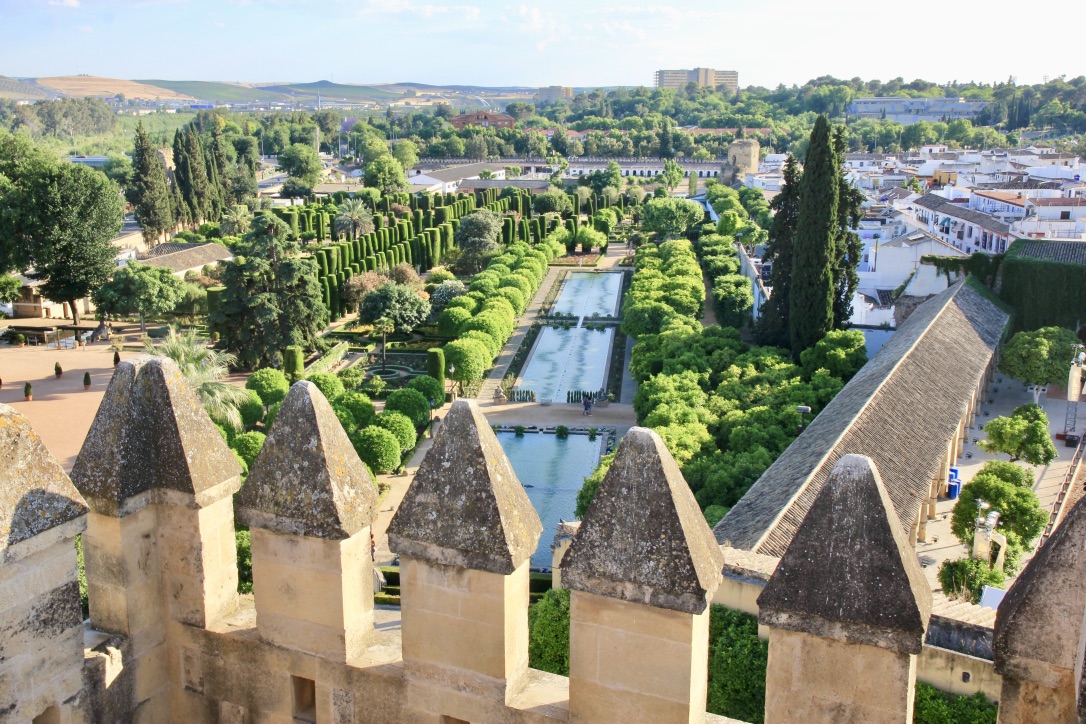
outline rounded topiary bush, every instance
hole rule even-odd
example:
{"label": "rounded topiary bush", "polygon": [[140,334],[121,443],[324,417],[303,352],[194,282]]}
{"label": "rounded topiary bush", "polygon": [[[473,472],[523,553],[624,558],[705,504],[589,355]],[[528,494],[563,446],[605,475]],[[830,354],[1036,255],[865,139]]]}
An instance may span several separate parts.
{"label": "rounded topiary bush", "polygon": [[364,427],[372,424],[373,419],[376,414],[375,408],[368,396],[359,392],[347,392],[336,399],[335,404],[342,407],[351,413],[358,427]]}
{"label": "rounded topiary bush", "polygon": [[341,380],[335,375],[331,373],[316,373],[306,378],[315,385],[329,401],[336,399],[345,392],[345,388]]}
{"label": "rounded topiary bush", "polygon": [[479,301],[475,297],[468,295],[464,295],[455,297],[448,302],[446,306],[446,310],[456,308],[461,308],[472,314],[479,308]]}
{"label": "rounded topiary bush", "polygon": [[523,276],[519,274],[507,274],[500,279],[500,287],[512,287],[517,289],[526,297],[534,293],[534,285]]}
{"label": "rounded topiary bush", "polygon": [[498,295],[510,302],[517,314],[523,313],[526,305],[526,297],[517,289],[513,287],[503,287],[498,290]]}
{"label": "rounded topiary bush", "polygon": [[255,392],[266,407],[282,401],[289,391],[289,383],[285,375],[279,370],[271,368],[266,368],[255,371],[246,382],[246,388]]}
{"label": "rounded topiary bush", "polygon": [[374,472],[383,473],[393,470],[400,465],[401,451],[399,442],[393,433],[382,427],[372,425],[358,431],[352,438],[357,453],[362,461],[370,467]]}
{"label": "rounded topiary bush", "polygon": [[264,404],[258,393],[251,389],[247,389],[247,399],[238,406],[238,410],[241,416],[244,426],[248,428],[253,426],[260,422],[264,417]]}
{"label": "rounded topiary bush", "polygon": [[406,451],[414,448],[417,438],[415,428],[411,420],[405,415],[399,412],[386,410],[375,417],[374,424],[387,430],[395,435],[402,451]]}
{"label": "rounded topiary bush", "polygon": [[447,344],[444,348],[446,359],[450,369],[455,368],[450,376],[458,382],[470,382],[481,378],[491,364],[492,357],[487,348],[482,342],[474,339],[460,339]]}
{"label": "rounded topiary bush", "polygon": [[333,404],[332,408],[341,425],[348,435],[355,431],[359,426],[353,414],[346,408],[339,404]]}
{"label": "rounded topiary bush", "polygon": [[402,389],[393,391],[387,395],[385,407],[385,411],[392,411],[401,412],[411,420],[416,429],[422,428],[429,422],[430,408],[427,398],[420,391],[413,389]]}
{"label": "rounded topiary bush", "polygon": [[472,329],[462,333],[460,339],[464,340],[473,339],[482,343],[486,348],[491,360],[497,357],[503,346],[500,340],[483,331]]}
{"label": "rounded topiary bush", "polygon": [[455,275],[447,269],[443,267],[436,267],[430,271],[427,277],[427,282],[435,284],[439,284],[445,281],[455,280]]}
{"label": "rounded topiary bush", "polygon": [[276,403],[268,408],[265,418],[265,426],[268,430],[273,426],[278,413],[281,407],[282,403]]}
{"label": "rounded topiary bush", "polygon": [[454,337],[458,335],[463,324],[472,319],[471,313],[462,307],[449,306],[438,316],[438,333],[443,336]]}
{"label": "rounded topiary bush", "polygon": [[408,388],[417,390],[429,400],[433,401],[431,407],[435,409],[442,406],[444,399],[444,385],[438,380],[428,375],[420,375],[410,380],[407,385]]}
{"label": "rounded topiary bush", "polygon": [[230,445],[233,450],[244,460],[247,468],[251,468],[265,441],[266,436],[262,432],[250,431],[235,436]]}

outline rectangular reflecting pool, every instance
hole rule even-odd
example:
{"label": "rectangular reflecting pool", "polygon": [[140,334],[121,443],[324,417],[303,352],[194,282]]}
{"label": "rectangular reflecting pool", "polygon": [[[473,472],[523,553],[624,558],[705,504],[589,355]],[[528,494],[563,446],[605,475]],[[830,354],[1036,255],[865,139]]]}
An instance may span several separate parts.
{"label": "rectangular reflecting pool", "polygon": [[577,317],[590,317],[594,313],[603,316],[613,316],[617,314],[623,278],[623,273],[579,272],[572,272],[568,276],[553,309],[553,313],[572,314]]}
{"label": "rectangular reflecting pool", "polygon": [[536,340],[527,364],[522,373],[519,383],[519,388],[535,390],[538,401],[549,400],[565,404],[567,390],[598,390],[604,387],[609,366],[611,343],[616,329],[609,327],[601,331],[578,328],[564,329],[552,327],[544,327]]}
{"label": "rectangular reflecting pool", "polygon": [[501,432],[497,436],[518,477],[543,524],[539,545],[531,560],[532,567],[549,569],[552,564],[550,546],[558,520],[573,521],[576,504],[576,496],[583,484],[584,478],[592,473],[598,463],[605,434],[601,434],[591,442],[586,435],[572,435],[562,439],[553,434],[527,432],[519,438],[515,433]]}

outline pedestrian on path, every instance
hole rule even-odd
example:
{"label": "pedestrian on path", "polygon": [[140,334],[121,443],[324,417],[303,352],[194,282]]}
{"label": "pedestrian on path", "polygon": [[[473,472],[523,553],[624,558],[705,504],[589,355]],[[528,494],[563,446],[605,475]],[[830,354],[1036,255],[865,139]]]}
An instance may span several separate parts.
{"label": "pedestrian on path", "polygon": [[585,416],[591,416],[592,402],[590,396],[585,396],[583,401],[583,405],[584,409],[583,414]]}

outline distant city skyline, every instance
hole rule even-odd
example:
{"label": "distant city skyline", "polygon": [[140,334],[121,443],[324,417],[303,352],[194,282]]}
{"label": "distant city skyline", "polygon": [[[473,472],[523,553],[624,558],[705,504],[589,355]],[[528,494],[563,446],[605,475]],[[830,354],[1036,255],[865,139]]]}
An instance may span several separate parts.
{"label": "distant city skyline", "polygon": [[[500,3],[493,0],[457,0],[451,3],[395,0],[0,0],[0,76],[37,77],[84,74],[130,79],[197,80],[254,83],[328,80],[358,84],[413,82],[441,85],[516,86],[651,86],[657,69],[708,67],[738,71],[740,87],[801,84],[820,75],[886,81],[901,75],[905,80],[1001,82],[1011,76],[1030,84],[1062,75],[1086,75],[1086,56],[1031,52],[1029,33],[1015,40],[1015,32],[1028,30],[1028,20],[1013,26],[989,5],[919,0],[894,12],[857,0],[837,0],[831,9],[801,0],[725,1],[711,4],[629,1],[627,5],[552,0],[546,3]],[[1086,26],[1086,4],[1070,4],[1059,11],[1061,28]]]}

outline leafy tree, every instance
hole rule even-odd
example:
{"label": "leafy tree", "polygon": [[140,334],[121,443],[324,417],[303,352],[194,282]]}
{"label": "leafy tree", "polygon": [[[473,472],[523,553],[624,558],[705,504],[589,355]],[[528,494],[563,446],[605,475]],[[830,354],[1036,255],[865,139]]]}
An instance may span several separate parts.
{"label": "leafy tree", "polygon": [[570,593],[569,589],[553,588],[545,593],[543,597],[529,608],[529,664],[531,668],[565,676],[569,676],[569,657]]}
{"label": "leafy tree", "polygon": [[450,280],[442,281],[430,295],[430,300],[431,306],[433,311],[443,310],[453,298],[467,294],[467,288],[461,281],[455,280]]}
{"label": "leafy tree", "polygon": [[374,271],[365,271],[360,274],[356,274],[351,277],[341,291],[341,300],[350,307],[355,307],[363,301],[365,297],[382,286],[388,283],[387,277]]}
{"label": "leafy tree", "polygon": [[357,453],[362,460],[376,473],[386,473],[392,471],[400,465],[402,453],[400,444],[395,435],[388,430],[378,426],[371,425],[359,430],[352,439]]}
{"label": "leafy tree", "polygon": [[319,182],[323,168],[318,152],[310,144],[295,143],[278,155],[278,170],[285,172],[291,177],[300,181],[311,188]]}
{"label": "leafy tree", "polygon": [[664,162],[661,178],[669,193],[681,184],[684,174],[684,169],[676,162],[667,158]]}
{"label": "leafy tree", "polygon": [[438,333],[443,336],[449,337],[453,337],[458,335],[463,324],[472,318],[472,314],[465,309],[458,307],[450,307],[441,312],[438,318]]}
{"label": "leafy tree", "polygon": [[979,514],[978,499],[990,503],[991,509],[1000,512],[999,529],[1010,533],[1023,545],[1027,545],[1040,535],[1048,521],[1049,516],[1041,506],[1035,493],[1030,488],[1024,488],[1008,482],[992,472],[980,472],[964,486],[952,514],[951,530],[961,541],[971,544],[974,538],[975,520]]}
{"label": "leafy tree", "polygon": [[394,142],[392,148],[392,155],[400,164],[403,169],[409,169],[417,165],[419,158],[419,148],[413,141],[406,139],[402,139]]}
{"label": "leafy tree", "polygon": [[647,231],[660,233],[666,235],[680,235],[685,233],[704,218],[704,211],[700,204],[686,199],[661,198],[651,200],[645,203],[642,208],[642,224]]}
{"label": "leafy tree", "polygon": [[312,186],[305,181],[301,179],[290,177],[285,180],[282,186],[280,194],[281,198],[304,198],[312,195]]}
{"label": "leafy tree", "polygon": [[16,277],[3,274],[0,278],[0,303],[11,303],[17,300],[21,296],[22,282]]}
{"label": "leafy tree", "polygon": [[319,390],[329,402],[334,402],[345,393],[345,387],[339,377],[332,373],[325,372],[321,372],[310,375],[307,380],[316,386]]}
{"label": "leafy tree", "polygon": [[359,235],[371,233],[374,229],[373,215],[366,207],[364,202],[360,199],[347,199],[338,206],[334,222],[334,226],[337,232],[350,233],[352,237],[357,239]]}
{"label": "leafy tree", "polygon": [[14,270],[34,269],[27,274],[32,279],[43,280],[39,290],[47,298],[68,304],[75,325],[79,323],[78,300],[88,296],[108,281],[115,267],[116,250],[110,243],[122,225],[122,201],[113,182],[98,172],[80,165],[34,159],[13,170],[13,175],[0,179],[0,259]]}
{"label": "leafy tree", "polygon": [[857,330],[832,330],[812,347],[802,352],[800,358],[806,376],[811,377],[819,368],[827,370],[830,374],[847,382],[868,362],[864,334]]}
{"label": "leafy tree", "polygon": [[392,411],[399,412],[405,415],[418,430],[425,427],[429,420],[430,408],[428,400],[423,393],[415,389],[406,388],[392,391],[386,398],[385,411]]}
{"label": "leafy tree", "polygon": [[146,317],[160,315],[173,309],[184,299],[186,284],[169,269],[132,262],[117,269],[111,280],[95,291],[93,297],[95,305],[100,313],[110,315],[137,313],[140,318],[141,332],[146,333]]}
{"label": "leafy tree", "polygon": [[272,368],[265,368],[255,371],[246,382],[246,388],[257,393],[265,407],[269,407],[282,401],[289,391],[290,385],[286,377],[280,370]]}
{"label": "leafy tree", "polygon": [[1036,465],[1047,465],[1059,455],[1052,441],[1047,415],[1038,405],[1029,404],[1016,407],[1010,417],[1002,416],[992,419],[983,426],[988,439],[978,443],[985,452],[1008,454],[1013,462],[1020,460]]}
{"label": "leafy tree", "polygon": [[656,334],[677,315],[670,305],[655,301],[642,301],[629,306],[624,311],[624,315],[621,327],[623,333],[636,338],[649,334]]}
{"label": "leafy tree", "polygon": [[430,303],[413,290],[403,285],[387,283],[365,297],[359,307],[358,318],[360,322],[371,324],[382,318],[390,320],[394,326],[395,331],[409,333],[426,319],[430,312]]}
{"label": "leafy tree", "polygon": [[[987,561],[977,558],[968,557],[943,562],[938,573],[938,579],[944,593],[949,597],[963,597],[975,604],[979,602],[985,586],[1003,587],[1006,579],[1004,571],[998,568],[991,568]],[[949,721],[949,719],[941,719],[940,721]]]}
{"label": "leafy tree", "polygon": [[1080,342],[1072,331],[1060,327],[1046,327],[1035,330],[1019,332],[1002,348],[999,368],[1004,373],[1033,387],[1034,404],[1039,404],[1041,387],[1054,383],[1066,384],[1073,355],[1073,346]]}
{"label": "leafy tree", "polygon": [[730,274],[716,277],[713,281],[712,289],[714,309],[716,313],[718,323],[725,326],[740,327],[749,319],[754,299],[750,281],[746,276],[739,274]]}
{"label": "leafy tree", "polygon": [[237,356],[238,362],[245,368],[260,366],[281,367],[282,351],[290,345],[312,350],[318,336],[328,322],[328,312],[318,286],[316,261],[299,255],[287,241],[289,227],[276,217],[267,214],[254,221],[254,231],[248,235],[246,253],[225,267],[222,277],[224,287],[218,308],[209,316],[211,330],[220,334],[222,347]]}
{"label": "leafy tree", "polygon": [[142,226],[144,238],[150,245],[154,245],[162,235],[174,228],[175,223],[163,160],[140,121],[137,127],[134,143],[131,179],[125,188],[126,199],[133,205],[135,220]]}
{"label": "leafy tree", "polygon": [[390,194],[403,191],[406,187],[406,179],[404,168],[398,160],[391,156],[382,156],[366,164],[364,174],[365,185],[378,190],[383,194]]}
{"label": "leafy tree", "polygon": [[157,347],[151,339],[145,339],[144,352],[153,355],[167,357],[176,363],[188,385],[195,390],[203,406],[213,421],[232,431],[240,431],[244,427],[238,408],[248,400],[248,391],[224,381],[235,361],[235,356],[209,347],[207,341],[197,337],[194,331],[179,334],[173,328]]}
{"label": "leafy tree", "polygon": [[763,308],[758,329],[759,340],[765,344],[784,346],[788,345],[790,330],[790,291],[792,280],[793,258],[793,246],[798,218],[799,187],[802,173],[794,156],[789,154],[783,170],[783,180],[780,193],[772,200],[770,206],[775,212],[770,230],[764,258],[764,262],[771,264],[771,281],[772,293]]}
{"label": "leafy tree", "polygon": [[450,372],[450,377],[460,383],[462,392],[464,382],[470,382],[480,379],[489,367],[492,359],[489,352],[482,342],[472,339],[459,339],[451,342],[443,347]]}
{"label": "leafy tree", "polygon": [[812,346],[834,326],[834,286],[833,265],[835,257],[838,205],[838,167],[829,122],[824,116],[819,116],[812,131],[799,193],[797,224],[793,249],[794,259],[790,293],[789,334],[793,355],[798,357],[802,351]]}
{"label": "leafy tree", "polygon": [[478,271],[483,267],[488,259],[496,254],[500,248],[498,241],[501,230],[501,219],[489,209],[480,209],[460,219],[460,225],[456,232],[456,243],[460,250],[459,263],[472,271]]}
{"label": "leafy tree", "polygon": [[535,196],[533,202],[533,209],[537,214],[550,213],[558,213],[563,215],[567,215],[571,214],[573,209],[571,200],[568,194],[560,191],[551,191]]}

